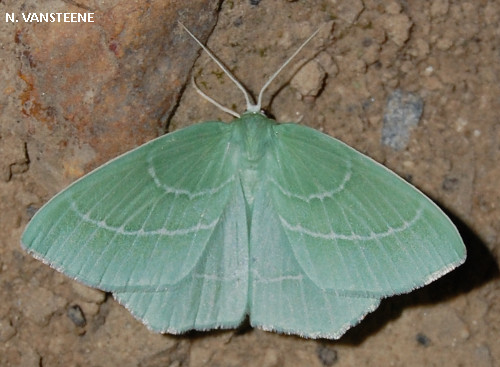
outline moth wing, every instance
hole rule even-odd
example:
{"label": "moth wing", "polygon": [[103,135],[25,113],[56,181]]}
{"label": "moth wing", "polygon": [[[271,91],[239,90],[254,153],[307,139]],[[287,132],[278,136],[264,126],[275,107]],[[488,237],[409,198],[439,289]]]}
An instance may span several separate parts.
{"label": "moth wing", "polygon": [[[275,127],[275,143],[266,163],[267,182],[256,196],[250,236],[251,279],[250,294],[251,323],[262,328],[294,333],[309,337],[338,338],[349,328],[378,306],[380,299],[395,294],[407,292],[431,282],[464,262],[466,251],[460,235],[450,220],[435,204],[419,191],[386,168],[339,141],[310,128],[294,124],[282,124]],[[266,309],[277,310],[267,314]]]}
{"label": "moth wing", "polygon": [[207,122],[183,129],[156,139],[107,163],[74,183],[52,199],[36,213],[22,236],[22,244],[28,252],[62,272],[88,285],[109,291],[137,317],[154,330],[176,333],[191,329],[237,326],[245,316],[247,297],[248,260],[247,225],[243,194],[236,178],[237,163],[231,153],[230,145],[231,127],[223,123]]}

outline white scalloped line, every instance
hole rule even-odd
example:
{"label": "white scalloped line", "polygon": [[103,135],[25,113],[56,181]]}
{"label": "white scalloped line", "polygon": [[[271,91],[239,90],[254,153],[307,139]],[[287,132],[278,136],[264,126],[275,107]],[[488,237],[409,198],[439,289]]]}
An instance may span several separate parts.
{"label": "white scalloped line", "polygon": [[277,277],[267,278],[262,276],[256,269],[252,269],[252,272],[254,276],[253,280],[256,282],[264,284],[277,283],[279,283],[285,281],[297,281],[301,282],[304,278],[304,274],[290,275],[284,275]]}
{"label": "white scalloped line", "polygon": [[156,174],[154,167],[150,166],[148,169],[148,172],[157,187],[162,189],[165,193],[169,194],[180,195],[185,195],[191,200],[196,197],[216,194],[220,191],[226,186],[235,180],[235,175],[233,175],[228,179],[218,186],[216,187],[203,190],[193,193],[185,189],[181,189],[169,186],[162,183]]}
{"label": "white scalloped line", "polygon": [[268,177],[268,181],[274,184],[279,190],[283,194],[288,197],[298,199],[302,201],[309,202],[314,199],[318,199],[322,201],[326,198],[333,198],[334,195],[344,190],[345,186],[350,180],[352,175],[350,162],[347,169],[348,170],[343,179],[341,183],[337,188],[327,191],[312,194],[307,196],[293,193],[286,189],[282,186],[272,177]]}
{"label": "white scalloped line", "polygon": [[194,273],[190,276],[194,279],[200,279],[217,282],[231,282],[236,280],[241,279],[246,276],[246,268],[245,271],[234,272],[227,277],[210,274],[200,273]]}
{"label": "white scalloped line", "polygon": [[386,231],[377,233],[372,231],[369,235],[349,234],[338,234],[333,231],[326,233],[315,232],[301,226],[300,224],[292,225],[280,215],[279,216],[281,222],[285,228],[291,231],[300,233],[316,238],[331,240],[335,240],[366,241],[383,238],[405,230],[411,227],[422,215],[423,209],[419,208],[416,212],[415,216],[409,221],[404,221],[400,227],[393,228],[391,227]]}
{"label": "white scalloped line", "polygon": [[197,232],[201,230],[212,230],[220,220],[216,219],[212,222],[207,224],[203,224],[200,222],[195,225],[190,227],[171,230],[164,228],[149,231],[145,231],[143,228],[134,231],[126,230],[123,225],[119,227],[110,226],[103,220],[96,220],[91,218],[90,216],[79,211],[74,202],[71,202],[71,209],[85,222],[90,223],[102,229],[114,232],[120,235],[135,236],[151,236],[164,235],[169,236],[184,235]]}

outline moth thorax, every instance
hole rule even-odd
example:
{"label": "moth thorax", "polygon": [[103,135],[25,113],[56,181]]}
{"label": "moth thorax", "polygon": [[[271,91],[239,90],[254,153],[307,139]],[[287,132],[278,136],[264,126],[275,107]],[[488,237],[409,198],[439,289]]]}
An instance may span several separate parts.
{"label": "moth thorax", "polygon": [[275,122],[258,113],[247,113],[237,120],[237,126],[238,134],[242,141],[243,155],[251,165],[258,164],[267,153],[273,138],[272,127]]}

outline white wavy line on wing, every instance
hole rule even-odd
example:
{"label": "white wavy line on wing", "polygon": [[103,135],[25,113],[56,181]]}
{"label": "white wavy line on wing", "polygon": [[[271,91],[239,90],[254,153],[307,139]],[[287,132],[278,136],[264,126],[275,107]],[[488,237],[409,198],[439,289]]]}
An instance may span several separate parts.
{"label": "white wavy line on wing", "polygon": [[280,215],[279,216],[281,222],[285,228],[291,231],[304,234],[314,238],[333,240],[339,239],[343,240],[358,241],[367,241],[386,237],[405,230],[411,227],[421,216],[423,209],[419,208],[416,212],[415,216],[409,221],[404,221],[400,227],[393,228],[391,227],[386,231],[377,233],[373,232],[368,235],[350,234],[339,234],[332,231],[325,233],[312,231],[299,224],[293,226]]}
{"label": "white wavy line on wing", "polygon": [[289,197],[298,199],[302,201],[309,202],[314,199],[318,199],[322,201],[325,198],[333,198],[334,195],[344,190],[346,184],[350,181],[351,177],[351,171],[349,165],[349,171],[345,175],[342,181],[339,186],[334,189],[327,191],[320,192],[309,195],[302,195],[293,193],[286,189],[277,182],[274,178],[270,177],[268,178],[269,182],[273,183],[284,195]]}
{"label": "white wavy line on wing", "polygon": [[108,225],[105,221],[92,219],[88,213],[84,214],[79,211],[74,201],[71,206],[72,210],[85,222],[95,225],[101,229],[103,229],[123,235],[136,236],[147,236],[164,235],[169,236],[184,235],[197,232],[201,230],[212,230],[217,224],[220,219],[216,219],[212,222],[207,224],[203,224],[200,222],[195,225],[190,227],[171,230],[164,228],[148,231],[146,231],[142,228],[138,230],[131,231],[129,230],[125,230],[124,226],[116,227]]}
{"label": "white wavy line on wing", "polygon": [[152,178],[156,186],[162,189],[166,194],[183,195],[187,196],[191,200],[196,197],[216,194],[226,186],[235,180],[235,176],[233,175],[216,187],[203,190],[194,193],[186,189],[181,189],[166,185],[159,179],[153,166],[148,167],[148,173]]}

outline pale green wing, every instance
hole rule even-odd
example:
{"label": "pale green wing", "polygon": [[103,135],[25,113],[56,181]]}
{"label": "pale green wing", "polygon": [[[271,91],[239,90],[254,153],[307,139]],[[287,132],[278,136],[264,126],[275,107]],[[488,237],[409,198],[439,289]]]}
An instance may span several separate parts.
{"label": "pale green wing", "polygon": [[[250,239],[250,272],[249,309],[251,325],[270,331],[277,331],[312,338],[338,338],[367,313],[373,311],[381,302],[378,297],[347,297],[331,289],[323,289],[313,282],[301,266],[293,251],[293,247],[284,229],[269,192],[261,191],[255,200]],[[331,269],[337,265],[332,262]]]}
{"label": "pale green wing", "polygon": [[[250,236],[251,280],[250,303],[251,323],[262,328],[300,334],[304,336],[338,338],[350,327],[376,308],[381,298],[421,287],[453,269],[465,260],[466,252],[465,247],[454,225],[436,205],[415,188],[381,165],[344,144],[312,129],[294,124],[284,124],[274,127],[276,138],[273,152],[267,156],[266,167],[267,181],[256,196]],[[275,310],[271,315],[267,310]]]}
{"label": "pale green wing", "polygon": [[238,325],[245,316],[247,297],[248,262],[247,223],[243,194],[237,176],[237,163],[230,147],[231,125],[208,121],[159,138],[113,160],[74,183],[47,203],[32,219],[22,237],[23,246],[36,257],[68,275],[84,283],[110,292],[134,314],[154,330],[176,333],[191,329],[226,328]]}

